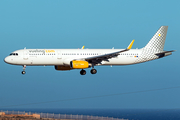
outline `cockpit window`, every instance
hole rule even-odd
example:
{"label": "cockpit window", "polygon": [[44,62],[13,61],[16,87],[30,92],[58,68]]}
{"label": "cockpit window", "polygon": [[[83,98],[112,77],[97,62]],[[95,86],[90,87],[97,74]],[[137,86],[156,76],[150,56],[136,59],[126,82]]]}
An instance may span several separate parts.
{"label": "cockpit window", "polygon": [[18,56],[18,53],[11,53],[10,56],[14,55],[12,56]]}

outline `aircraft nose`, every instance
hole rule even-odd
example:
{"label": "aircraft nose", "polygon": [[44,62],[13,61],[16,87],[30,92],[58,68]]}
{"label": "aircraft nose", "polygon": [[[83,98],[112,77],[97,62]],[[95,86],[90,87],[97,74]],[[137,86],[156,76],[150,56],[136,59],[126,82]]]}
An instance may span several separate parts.
{"label": "aircraft nose", "polygon": [[10,63],[10,58],[8,57],[7,56],[4,60],[4,62],[9,63]]}

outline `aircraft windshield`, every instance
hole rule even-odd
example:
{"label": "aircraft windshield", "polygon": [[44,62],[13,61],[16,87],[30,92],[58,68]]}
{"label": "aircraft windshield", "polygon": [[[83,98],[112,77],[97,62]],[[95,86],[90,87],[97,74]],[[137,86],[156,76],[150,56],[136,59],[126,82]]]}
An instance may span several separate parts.
{"label": "aircraft windshield", "polygon": [[12,56],[18,56],[18,53],[11,53],[10,56],[14,55]]}

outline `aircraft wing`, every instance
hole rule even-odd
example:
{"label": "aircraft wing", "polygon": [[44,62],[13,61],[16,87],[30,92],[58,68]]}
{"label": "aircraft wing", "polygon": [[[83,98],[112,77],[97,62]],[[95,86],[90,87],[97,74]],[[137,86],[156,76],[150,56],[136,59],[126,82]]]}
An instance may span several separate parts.
{"label": "aircraft wing", "polygon": [[107,60],[118,56],[120,53],[130,50],[134,42],[134,40],[133,40],[126,49],[119,51],[115,52],[102,55],[95,56],[86,58],[83,58],[83,60],[88,61],[90,63],[97,64],[104,60],[105,61],[109,61]]}
{"label": "aircraft wing", "polygon": [[93,60],[101,59],[102,60],[106,60],[111,58],[116,57],[122,52],[128,51],[130,49],[126,49],[119,51],[115,52],[102,55],[95,56],[91,57],[85,58],[86,61]]}

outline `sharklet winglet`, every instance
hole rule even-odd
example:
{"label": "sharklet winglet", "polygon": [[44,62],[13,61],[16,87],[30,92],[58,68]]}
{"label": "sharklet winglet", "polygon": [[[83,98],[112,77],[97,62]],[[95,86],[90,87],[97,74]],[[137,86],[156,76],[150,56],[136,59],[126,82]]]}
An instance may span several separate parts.
{"label": "sharklet winglet", "polygon": [[84,46],[80,49],[84,49],[85,46]]}
{"label": "sharklet winglet", "polygon": [[127,48],[128,50],[131,49],[134,42],[134,40],[132,40],[132,41]]}

